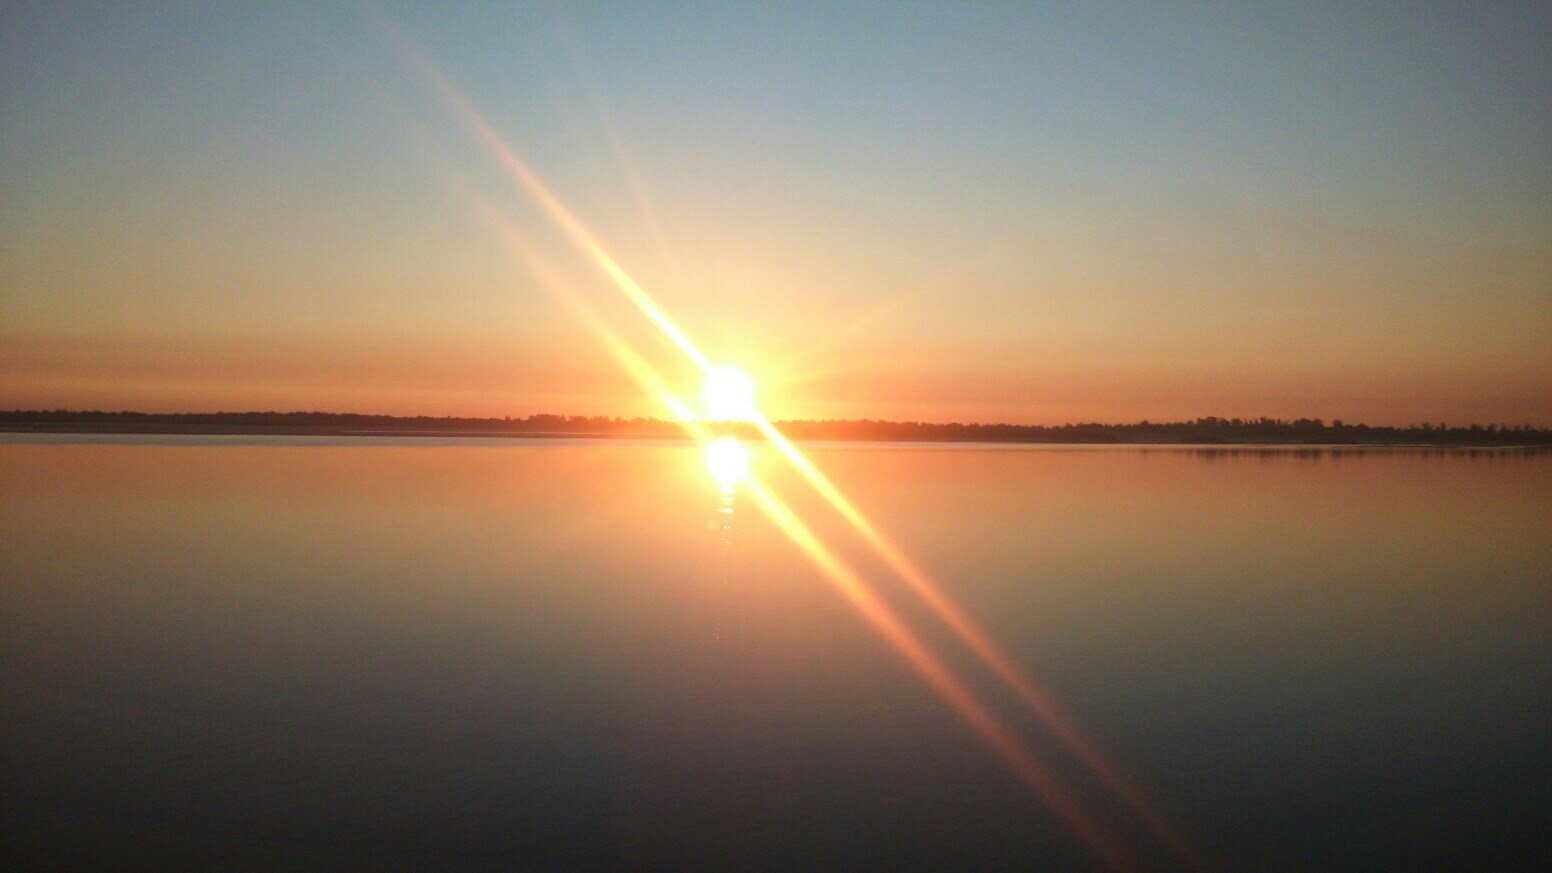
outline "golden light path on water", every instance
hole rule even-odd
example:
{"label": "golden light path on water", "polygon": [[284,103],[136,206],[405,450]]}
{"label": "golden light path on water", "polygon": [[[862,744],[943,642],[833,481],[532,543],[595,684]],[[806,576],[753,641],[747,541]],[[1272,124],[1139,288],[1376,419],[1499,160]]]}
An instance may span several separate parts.
{"label": "golden light path on water", "polygon": [[739,484],[747,482],[750,477],[749,468],[750,458],[748,449],[732,437],[722,437],[711,442],[706,448],[706,460],[709,471],[725,493],[731,494]]}
{"label": "golden light path on water", "polygon": [[[423,75],[461,123],[582,252],[589,256],[632,304],[707,377],[706,405],[751,423],[911,589],[1052,732],[1109,787],[1178,858],[1194,868],[1203,866],[1193,851],[1076,727],[1070,717],[1018,670],[1000,648],[955,605],[936,582],[860,512],[753,404],[753,385],[742,374],[714,365],[607,251],[586,225],[563,204],[495,131],[476,108],[398,30],[379,16],[379,24],[404,57]],[[841,560],[777,495],[737,466],[736,456],[675,395],[653,367],[601,320],[591,308],[570,291],[547,262],[506,217],[477,195],[475,200],[499,236],[551,294],[581,320],[643,389],[661,400],[691,436],[709,447],[708,463],[723,468],[716,476],[726,489],[741,478],[759,506],[873,627],[923,678],[1103,861],[1116,868],[1133,867],[1132,859],[1075,800],[1059,781],[920,639],[848,564]]]}

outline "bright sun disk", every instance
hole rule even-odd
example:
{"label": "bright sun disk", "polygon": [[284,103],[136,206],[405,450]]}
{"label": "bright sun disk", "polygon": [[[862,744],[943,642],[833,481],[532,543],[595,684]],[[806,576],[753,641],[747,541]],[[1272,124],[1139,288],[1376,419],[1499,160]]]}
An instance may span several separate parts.
{"label": "bright sun disk", "polygon": [[728,367],[717,367],[709,372],[702,389],[702,397],[708,418],[720,421],[748,420],[754,418],[754,383],[748,375],[739,370]]}

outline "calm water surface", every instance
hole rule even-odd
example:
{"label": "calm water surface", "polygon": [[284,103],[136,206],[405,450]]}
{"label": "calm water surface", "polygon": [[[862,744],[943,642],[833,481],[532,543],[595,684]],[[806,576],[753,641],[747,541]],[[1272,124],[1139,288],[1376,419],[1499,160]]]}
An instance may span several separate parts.
{"label": "calm water surface", "polygon": [[[0,676],[6,866],[154,862],[206,868],[414,865],[1088,869],[1096,855],[763,514],[746,487],[725,496],[690,443],[6,436],[0,446]],[[811,446],[810,455],[1046,693],[1211,869],[1533,868],[1545,860],[1552,786],[1552,455],[1504,451],[922,447]],[[758,449],[753,467],[1072,796],[1112,849],[1150,870],[1184,863],[871,554],[840,517]]]}

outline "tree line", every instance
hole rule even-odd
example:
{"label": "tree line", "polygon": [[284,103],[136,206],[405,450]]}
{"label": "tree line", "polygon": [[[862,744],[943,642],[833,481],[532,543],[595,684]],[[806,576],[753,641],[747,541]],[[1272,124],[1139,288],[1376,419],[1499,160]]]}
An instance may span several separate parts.
{"label": "tree line", "polygon": [[[1311,444],[1552,445],[1552,429],[1503,424],[1449,425],[1443,422],[1422,422],[1403,427],[1356,424],[1311,418],[1289,420],[1264,417],[1249,419],[1210,416],[1182,422],[1074,423],[1058,425],[860,420],[792,420],[775,423],[788,438],[804,440],[842,440],[1071,443],[1284,443]],[[0,411],[0,425],[15,429],[90,431],[95,428],[147,433],[170,429],[196,432],[291,431],[353,433],[369,432],[506,435],[553,434],[612,436],[679,436],[685,432],[681,423],[661,419],[543,414],[514,418],[399,416],[352,413],[255,411],[243,412],[173,413],[56,409]],[[711,422],[706,426],[715,433],[759,439],[759,430],[746,422]]]}

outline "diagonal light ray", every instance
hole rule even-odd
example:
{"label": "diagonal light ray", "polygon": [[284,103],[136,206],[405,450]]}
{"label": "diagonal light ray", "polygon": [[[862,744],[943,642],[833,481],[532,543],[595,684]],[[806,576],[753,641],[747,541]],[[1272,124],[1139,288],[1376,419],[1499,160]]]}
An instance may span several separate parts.
{"label": "diagonal light ray", "polygon": [[601,318],[596,311],[569,289],[557,270],[503,213],[473,192],[468,193],[500,240],[507,246],[510,252],[532,272],[542,288],[576,317],[605,347],[633,380],[651,396],[658,398],[681,425],[692,422],[693,412],[669,387],[667,383],[645,359]]}
{"label": "diagonal light ray", "polygon": [[[1050,773],[877,596],[868,584],[829,550],[791,510],[762,484],[751,488],[764,511],[896,650],[1062,818],[1087,844],[1114,866],[1129,866],[1119,851]],[[823,497],[999,679],[1009,686],[1055,735],[1137,814],[1151,831],[1193,866],[1199,866],[1190,850],[1076,728],[1068,715],[1017,670],[1004,653],[942,592],[940,587],[872,523],[757,410],[751,418],[756,427]],[[589,256],[625,297],[705,374],[716,367],[618,263],[588,227],[545,185],[476,109],[405,37],[379,16],[379,23],[409,61],[423,74],[458,119],[579,249]],[[689,434],[704,443],[712,437],[644,359],[562,284],[510,222],[486,206],[487,217],[520,258],[534,270],[550,274],[540,281],[599,338],[638,384],[665,403]]]}
{"label": "diagonal light ray", "polygon": [[629,274],[618,264],[588,227],[562,203],[490,125],[484,117],[406,37],[384,20],[382,24],[407,59],[422,73],[459,120],[579,249],[592,258],[623,294],[703,372],[710,372],[714,367],[700,350],[667,316]]}
{"label": "diagonal light ray", "polygon": [[[753,476],[745,483],[766,515],[797,545],[826,578],[926,682],[968,722],[1025,783],[1034,789],[1074,832],[1119,870],[1131,865],[1052,774],[1022,746],[1009,729],[989,711],[851,567],[839,558],[777,495]],[[582,320],[645,391],[685,414],[679,419],[686,432],[703,444],[711,442],[716,436],[691,416],[651,365],[601,320],[593,310],[569,291],[554,269],[505,216],[483,201],[480,206],[499,237],[539,280],[543,287]]]}
{"label": "diagonal light ray", "polygon": [[[762,510],[810,560],[826,579],[936,692],[971,726],[1020,778],[1037,793],[1068,827],[1115,869],[1128,869],[1134,865],[1043,764],[1027,751],[1008,728],[966,688],[962,681],[935,655],[855,570],[837,556],[789,506],[753,475],[745,483]],[[545,259],[507,219],[486,205],[488,221],[516,256],[532,270],[548,292],[579,317],[645,391],[684,413],[680,420],[687,433],[703,444],[709,444],[717,436],[688,414],[689,410],[676,398],[656,370],[566,287]]]}
{"label": "diagonal light ray", "polygon": [[559,35],[558,40],[565,50],[573,73],[581,85],[596,121],[602,128],[644,226],[650,235],[661,258],[666,262],[675,281],[683,284],[684,274],[680,260],[663,229],[663,224],[648,192],[648,188],[637,163],[627,148],[611,115],[608,101],[590,73],[583,49],[577,40],[572,38],[566,18],[558,7],[551,7],[552,16]]}
{"label": "diagonal light ray", "polygon": [[1133,811],[1150,831],[1193,868],[1203,868],[1195,852],[1164,818],[1077,727],[1073,718],[1031,680],[1024,676],[996,643],[942,591],[941,587],[868,518],[766,418],[757,412],[751,422],[821,496],[830,504],[901,579],[1040,720]]}
{"label": "diagonal light ray", "polygon": [[870,585],[823,543],[791,509],[757,479],[750,478],[749,489],[764,512],[810,558],[831,583],[897,652],[983,739],[1026,784],[1036,791],[1059,818],[1112,869],[1134,869],[1136,864],[1082,808],[1048,768],[1039,762],[1007,728],[876,594]]}

